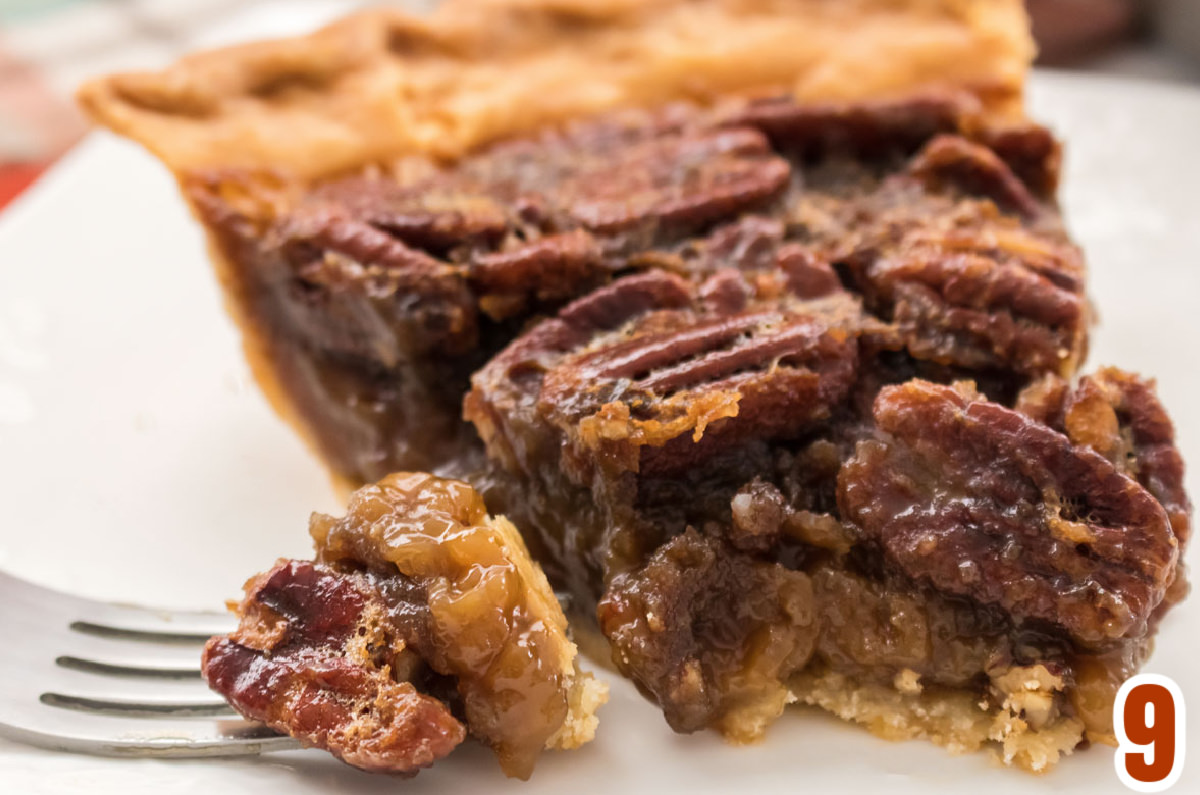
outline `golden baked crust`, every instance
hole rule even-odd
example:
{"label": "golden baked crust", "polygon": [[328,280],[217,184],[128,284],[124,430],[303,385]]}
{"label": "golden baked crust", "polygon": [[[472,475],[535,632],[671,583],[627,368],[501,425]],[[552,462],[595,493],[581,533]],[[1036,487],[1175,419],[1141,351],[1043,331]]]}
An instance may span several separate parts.
{"label": "golden baked crust", "polygon": [[964,690],[925,691],[913,671],[898,677],[894,687],[858,682],[837,672],[804,673],[791,684],[791,694],[798,702],[820,707],[845,720],[862,724],[875,735],[891,741],[925,738],[956,754],[988,749],[1004,763],[1038,774],[1051,770],[1063,756],[1070,755],[1085,737],[1085,726],[1076,718],[1029,709],[1030,704],[1050,703],[1055,693],[1062,689],[1062,680],[1050,674],[1043,665],[1009,668],[996,678],[1008,697],[999,707],[990,707]]}
{"label": "golden baked crust", "polygon": [[240,46],[186,57],[162,72],[113,75],[84,85],[78,99],[96,121],[147,146],[176,172],[218,166],[280,169],[298,177],[315,177],[412,152],[452,157],[490,141],[618,106],[656,104],[677,99],[705,101],[723,94],[787,88],[804,100],[851,100],[937,87],[972,90],[993,113],[1019,114],[1023,75],[1034,53],[1021,0],[448,0],[428,19],[384,9],[358,13],[309,36]]}

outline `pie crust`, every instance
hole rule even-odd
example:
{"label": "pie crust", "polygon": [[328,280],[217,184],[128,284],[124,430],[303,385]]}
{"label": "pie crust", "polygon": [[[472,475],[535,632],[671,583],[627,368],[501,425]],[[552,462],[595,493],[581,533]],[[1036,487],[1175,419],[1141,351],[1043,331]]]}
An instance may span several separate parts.
{"label": "pie crust", "polygon": [[804,101],[876,98],[923,89],[967,89],[997,114],[1019,114],[1023,77],[1034,53],[1021,0],[482,0],[449,0],[429,19],[385,9],[362,12],[305,37],[251,44],[189,56],[161,72],[114,75],[84,85],[78,98],[96,121],[147,146],[176,173],[203,167],[270,168],[309,179],[416,152],[451,158],[489,142],[618,107],[651,106],[682,99],[705,102],[725,94],[787,88]]}

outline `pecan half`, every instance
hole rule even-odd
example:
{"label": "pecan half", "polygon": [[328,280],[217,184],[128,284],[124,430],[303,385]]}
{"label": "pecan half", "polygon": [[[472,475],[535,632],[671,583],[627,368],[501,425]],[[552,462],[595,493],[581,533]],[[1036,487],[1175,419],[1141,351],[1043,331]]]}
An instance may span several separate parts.
{"label": "pecan half", "polygon": [[380,175],[351,177],[324,184],[310,195],[310,203],[336,206],[352,218],[380,229],[409,245],[432,254],[440,254],[462,246],[496,244],[507,234],[511,224],[508,212],[500,202],[450,172],[436,172],[413,185],[402,184],[393,178]]}
{"label": "pecan half", "polygon": [[323,206],[300,209],[281,220],[270,234],[266,246],[281,252],[282,264],[274,278],[287,283],[277,288],[279,318],[312,348],[390,368],[415,355],[435,351],[455,355],[467,352],[477,344],[478,327],[474,298],[457,269],[407,245],[370,224],[353,219],[336,208]]}
{"label": "pecan half", "polygon": [[1007,370],[1026,375],[1072,372],[1085,353],[1088,310],[1082,287],[1082,265],[1074,248],[1054,245],[1016,232],[975,234],[950,232],[935,236],[923,230],[912,233],[899,245],[882,250],[863,250],[845,260],[865,295],[868,305],[891,319],[912,356],[938,364],[982,370]]}
{"label": "pecan half", "polygon": [[513,199],[503,180],[490,181],[481,173],[462,169],[437,171],[413,184],[402,184],[393,179],[378,177],[352,177],[321,186],[311,197],[310,204],[337,207],[340,212],[383,231],[409,246],[459,268],[478,298],[481,311],[499,321],[527,310],[532,305],[559,302],[584,292],[607,274],[600,243],[582,229],[554,231],[544,196],[540,194]]}
{"label": "pecan half", "polygon": [[415,587],[407,580],[385,594],[366,574],[349,574],[309,562],[283,561],[249,582],[241,605],[242,625],[232,636],[213,639],[206,647],[202,664],[207,682],[245,716],[291,734],[307,745],[325,748],[352,765],[367,770],[412,775],[450,752],[465,739],[466,730],[445,702],[422,691],[446,687],[419,660],[403,640],[405,625],[428,620],[423,595],[406,593]]}
{"label": "pecan half", "polygon": [[585,345],[593,336],[617,328],[631,319],[657,308],[685,307],[693,300],[693,290],[684,279],[661,271],[652,271],[623,278],[568,305],[556,317],[539,323],[517,338],[471,378],[473,387],[464,400],[463,416],[475,426],[491,457],[498,460],[510,471],[533,475],[545,460],[558,460],[561,441],[558,428],[543,416],[539,399],[543,377],[568,353]]}
{"label": "pecan half", "polygon": [[1017,409],[1065,433],[1075,444],[1089,447],[1106,458],[1122,472],[1141,483],[1165,508],[1181,548],[1189,539],[1192,507],[1184,486],[1184,463],[1176,444],[1173,424],[1156,394],[1153,382],[1115,368],[1104,368],[1093,375],[1084,376],[1073,390],[1062,378],[1048,376],[1029,386],[1018,396]]}
{"label": "pecan half", "polygon": [[956,135],[939,135],[928,143],[909,165],[909,172],[923,181],[932,189],[939,189],[946,183],[954,185],[970,195],[980,195],[993,199],[1001,209],[1031,217],[1039,214],[1041,207],[1029,190],[998,155],[989,148]]}
{"label": "pecan half", "polygon": [[529,140],[501,144],[463,162],[453,178],[516,209],[527,227],[548,233],[582,227],[603,238],[611,252],[632,253],[656,243],[669,243],[703,226],[770,202],[788,186],[791,171],[787,161],[772,152],[768,141],[759,131],[749,128],[715,128],[699,123],[694,110],[670,109],[657,113],[630,112],[607,119],[586,122]]}
{"label": "pecan half", "polygon": [[993,150],[1035,195],[1048,200],[1053,198],[1059,184],[1062,156],[1061,145],[1051,132],[1044,127],[1026,122],[992,123],[971,132],[971,138]]}
{"label": "pecan half", "polygon": [[567,359],[545,376],[540,399],[552,421],[569,430],[572,453],[596,457],[604,464],[650,474],[668,474],[690,466],[709,455],[715,445],[741,440],[795,435],[827,417],[851,385],[859,358],[854,337],[818,318],[778,310],[750,311],[711,318],[693,316],[648,316],[622,340]]}
{"label": "pecan half", "polygon": [[791,171],[786,161],[773,154],[765,137],[750,128],[708,131],[687,136],[664,136],[623,150],[619,162],[602,162],[569,177],[558,188],[554,196],[564,203],[570,216],[587,228],[610,233],[642,225],[688,230],[762,204],[779,195],[788,184]]}
{"label": "pecan half", "polygon": [[746,215],[735,222],[719,227],[706,237],[687,241],[672,252],[669,258],[654,252],[634,257],[633,263],[640,266],[662,267],[683,272],[699,282],[723,272],[733,272],[740,276],[739,292],[763,300],[771,300],[788,294],[803,299],[816,299],[844,291],[843,287],[830,261],[818,252],[797,242],[787,241],[785,225],[779,219],[761,215]]}
{"label": "pecan half", "polygon": [[1021,414],[951,387],[917,381],[882,389],[873,411],[882,439],[862,442],[839,474],[839,504],[844,518],[854,524],[908,575],[940,590],[1004,608],[1016,621],[1037,620],[1059,626],[1081,647],[1100,647],[1126,637],[1140,636],[1172,577],[1179,549],[1164,509],[1152,495],[1090,448],[1073,444],[1066,436]]}
{"label": "pecan half", "polygon": [[567,466],[582,472],[594,463],[611,472],[626,470],[658,475],[680,471],[711,455],[715,446],[740,440],[794,435],[828,417],[854,380],[857,366],[856,307],[849,299],[838,307],[826,307],[826,313],[802,305],[753,307],[729,314],[684,309],[650,312],[611,333],[594,336],[583,350],[563,357],[543,378],[538,402],[543,415],[567,435]]}
{"label": "pecan half", "polygon": [[831,154],[846,154],[867,157],[879,157],[891,154],[910,154],[935,135],[956,131],[963,115],[978,108],[978,101],[968,95],[945,93],[930,94],[902,99],[850,104],[832,103],[798,104],[790,97],[763,99],[718,110],[718,117],[730,124],[758,127],[783,151],[810,158]]}
{"label": "pecan half", "polygon": [[[801,435],[827,423],[855,380],[860,338],[873,325],[849,295],[836,296],[819,302],[751,302],[733,309],[679,276],[654,271],[620,279],[525,332],[476,374],[463,411],[484,440],[490,458],[508,473],[531,481],[520,521],[540,534],[539,544],[583,603],[593,603],[612,574],[641,566],[654,549],[712,506],[728,518],[733,493],[771,463],[767,448],[773,440]],[[819,538],[823,544],[844,548],[829,527],[789,527],[784,529],[793,539]],[[695,486],[706,489],[704,498],[678,498]]]}
{"label": "pecan half", "polygon": [[585,292],[610,271],[605,267],[601,246],[592,235],[582,229],[550,235],[511,249],[481,254],[472,257],[467,267],[468,280],[479,295],[480,309],[494,320],[502,320],[526,312],[530,305],[544,305],[563,301]]}

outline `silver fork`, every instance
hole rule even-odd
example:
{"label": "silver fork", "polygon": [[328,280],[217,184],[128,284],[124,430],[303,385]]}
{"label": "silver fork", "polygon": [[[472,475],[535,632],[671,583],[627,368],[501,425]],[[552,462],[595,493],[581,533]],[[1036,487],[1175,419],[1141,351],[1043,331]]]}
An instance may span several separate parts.
{"label": "silver fork", "polygon": [[200,674],[200,653],[206,638],[232,629],[233,617],[216,613],[165,611],[103,603],[49,590],[0,572],[0,737],[58,750],[111,756],[205,757],[253,754],[299,747],[292,738],[280,735],[261,724],[244,721],[208,688]]}

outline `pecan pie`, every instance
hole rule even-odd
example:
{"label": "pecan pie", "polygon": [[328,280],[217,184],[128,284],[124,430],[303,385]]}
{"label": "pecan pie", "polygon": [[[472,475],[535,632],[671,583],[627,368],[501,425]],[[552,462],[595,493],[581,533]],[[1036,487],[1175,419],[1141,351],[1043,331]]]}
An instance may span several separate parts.
{"label": "pecan pie", "polygon": [[397,473],[355,492],[342,519],[315,513],[309,525],[317,550],[315,561],[282,560],[247,583],[236,632],[210,640],[204,652],[203,669],[207,682],[245,716],[268,723],[363,769],[411,775],[449,753],[469,734],[494,749],[506,774],[526,779],[543,748],[574,748],[592,739],[596,725],[595,710],[606,699],[607,687],[578,670],[575,645],[566,636],[566,620],[542,572],[530,558],[516,529],[502,517],[489,518],[480,496],[466,484],[422,474]]}
{"label": "pecan pie", "polygon": [[[1087,741],[1112,742],[1111,708],[1118,685],[1144,661],[1161,618],[1188,591],[1181,556],[1192,514],[1171,424],[1148,381],[1112,368],[1075,380],[1087,350],[1089,312],[1082,256],[1064,230],[1056,202],[1061,148],[1051,133],[1021,115],[1021,82],[1032,51],[1020,0],[604,0],[456,0],[427,20],[381,11],[357,16],[308,37],[192,56],[162,73],[114,76],[84,87],[81,101],[99,121],[146,144],[172,168],[209,237],[220,277],[263,390],[346,484],[361,485],[400,470],[426,469],[471,481],[492,509],[512,517],[553,583],[570,594],[581,632],[599,631],[618,666],[683,733],[712,726],[734,740],[754,740],[790,701],[817,705],[890,738],[923,736],[960,751],[993,744],[1008,762],[1039,771]],[[377,501],[359,496],[341,526],[317,519],[318,562],[287,562],[250,583],[240,634],[210,647],[209,677],[238,707],[366,767],[415,770],[474,732],[520,775],[553,731],[544,714],[499,727],[486,718],[490,686],[452,666],[454,635],[429,648],[436,621],[427,574],[404,566],[367,530]],[[441,484],[406,490],[401,513],[442,505]],[[383,658],[361,642],[360,629],[405,650]],[[385,479],[377,489],[445,482],[408,474]],[[237,672],[270,672],[273,689]],[[313,699],[334,699],[338,709],[312,711]]]}

